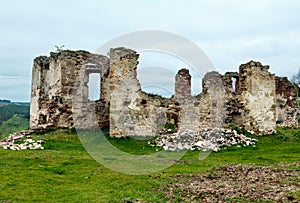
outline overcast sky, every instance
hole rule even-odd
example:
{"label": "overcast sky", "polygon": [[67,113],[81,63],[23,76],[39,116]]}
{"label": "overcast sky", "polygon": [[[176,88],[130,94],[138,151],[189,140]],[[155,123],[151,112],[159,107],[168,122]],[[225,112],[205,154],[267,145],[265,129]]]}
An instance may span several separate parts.
{"label": "overcast sky", "polygon": [[143,30],[161,30],[175,33],[185,37],[195,43],[206,53],[213,63],[216,69],[223,73],[227,70],[237,71],[239,65],[252,59],[260,61],[264,64],[270,65],[270,71],[281,76],[290,76],[297,72],[300,65],[300,1],[294,0],[253,0],[249,1],[237,0],[211,0],[207,1],[195,0],[118,0],[71,0],[53,0],[49,1],[25,0],[2,0],[0,10],[0,24],[1,28],[0,37],[0,98],[16,101],[30,101],[30,89],[32,62],[35,57],[41,55],[47,55],[51,51],[55,51],[55,45],[64,45],[69,49],[84,49],[92,52],[104,43],[123,34]]}

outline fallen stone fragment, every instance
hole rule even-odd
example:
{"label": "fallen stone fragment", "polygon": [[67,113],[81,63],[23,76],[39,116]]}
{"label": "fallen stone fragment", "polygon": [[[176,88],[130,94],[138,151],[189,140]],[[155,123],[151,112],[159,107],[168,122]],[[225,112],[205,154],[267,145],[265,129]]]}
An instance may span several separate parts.
{"label": "fallen stone fragment", "polygon": [[[13,150],[24,150],[28,149],[37,150],[42,150],[45,148],[41,145],[45,142],[42,140],[38,140],[36,141],[29,135],[34,133],[37,131],[31,130],[25,130],[12,134],[0,141],[0,147],[1,147],[6,150],[8,149]],[[19,141],[23,139],[25,136],[26,138],[23,142],[19,144],[15,144],[16,141]]]}
{"label": "fallen stone fragment", "polygon": [[169,134],[163,135],[157,138],[154,143],[149,142],[148,145],[153,146],[162,147],[166,151],[187,150],[191,150],[198,149],[204,151],[213,151],[217,152],[223,147],[231,146],[233,145],[237,145],[237,147],[245,146],[255,146],[257,140],[252,138],[246,137],[245,135],[239,134],[234,130],[225,129],[221,128],[217,128],[213,129],[207,129],[197,132],[189,130],[184,131],[176,134]]}

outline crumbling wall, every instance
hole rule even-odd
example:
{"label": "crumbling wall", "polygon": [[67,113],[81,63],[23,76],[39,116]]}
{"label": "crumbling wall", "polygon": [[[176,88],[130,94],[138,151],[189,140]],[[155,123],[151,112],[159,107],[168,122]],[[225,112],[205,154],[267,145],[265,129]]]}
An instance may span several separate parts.
{"label": "crumbling wall", "polygon": [[[68,91],[72,92],[71,98],[73,102],[73,119],[75,119],[77,128],[90,128],[105,127],[109,126],[109,92],[108,88],[109,80],[108,82],[109,65],[109,61],[108,57],[100,55],[94,54],[89,53],[84,61],[84,63],[80,64],[79,69],[76,75],[76,83],[71,84],[66,86]],[[100,99],[96,101],[90,101],[88,98],[88,85],[90,77],[89,76],[93,73],[98,73],[100,81]]]}
{"label": "crumbling wall", "polygon": [[224,127],[224,123],[226,114],[225,103],[225,91],[224,86],[222,80],[222,75],[217,72],[214,71],[207,73],[204,77],[202,81],[202,92],[199,103],[200,113],[200,129],[220,128]]}
{"label": "crumbling wall", "polygon": [[[86,65],[91,59],[95,59],[101,66],[97,65],[91,69],[99,73],[102,66],[103,74],[108,71],[109,65],[107,57],[91,54],[85,51],[64,51],[56,53],[51,52],[49,57],[44,56],[36,58],[34,61],[32,79],[32,85],[30,119],[30,129],[67,127],[74,127],[73,108],[73,102],[78,103],[75,105],[79,105],[78,111],[83,112],[88,109],[89,111],[93,107],[98,109],[97,114],[99,119],[99,123],[103,125],[108,125],[108,110],[107,106],[109,101],[105,99],[95,102],[88,101],[88,91],[87,87],[88,77],[88,72],[91,66]],[[107,87],[107,82],[102,81],[103,88]],[[86,122],[81,125],[88,125],[88,122]],[[85,117],[91,114],[83,114]],[[105,94],[104,98],[108,98]]]}
{"label": "crumbling wall", "polygon": [[185,69],[180,69],[176,75],[175,78],[175,96],[177,99],[191,97],[191,77],[189,73],[189,70]]}
{"label": "crumbling wall", "polygon": [[44,85],[45,76],[45,72],[48,71],[49,67],[49,58],[45,56],[41,56],[34,59],[34,63],[32,73],[32,80],[31,97],[30,118],[30,127],[33,128],[37,128],[38,125],[41,124],[41,120],[45,120],[46,118],[39,117],[43,114],[42,112],[41,103],[43,100],[47,100],[47,97],[45,97],[46,94],[44,89],[45,83]]}
{"label": "crumbling wall", "polygon": [[137,135],[142,136],[151,136],[156,134],[157,128],[157,123],[156,114],[159,114],[161,118],[161,122],[164,123],[165,113],[164,108],[157,108],[160,101],[155,99],[151,100],[148,96],[141,91],[141,87],[137,77],[138,54],[133,50],[122,48],[110,49],[110,66],[109,79],[110,101],[110,115],[109,119],[110,127],[110,136],[115,136],[119,137],[124,136],[133,136]]}
{"label": "crumbling wall", "polygon": [[223,85],[225,90],[226,112],[225,119],[225,123],[227,126],[232,123],[233,123],[239,126],[242,126],[241,119],[241,115],[243,112],[243,107],[239,100],[240,95],[239,84],[239,73],[237,72],[226,72],[222,77]]}
{"label": "crumbling wall", "polygon": [[[282,122],[295,119],[294,105],[296,92],[291,83],[285,78],[276,77],[268,72],[268,67],[252,61],[239,67],[239,72],[228,72],[223,75],[213,71],[206,74],[202,81],[202,93],[196,96],[191,96],[191,77],[187,69],[180,69],[175,77],[175,94],[170,98],[164,98],[158,95],[148,94],[142,91],[137,76],[138,55],[135,51],[124,48],[115,48],[110,50],[110,58],[84,51],[64,51],[56,53],[51,53],[49,57],[44,56],[35,58],[33,66],[30,119],[30,125],[31,129],[66,127],[86,128],[103,127],[110,127],[110,135],[119,137],[126,136],[155,136],[160,134],[187,130],[194,131],[206,129],[227,127],[231,122],[251,132],[259,134],[269,134],[275,130],[276,120]],[[100,78],[100,99],[96,101],[89,101],[88,93],[89,74],[98,73]]]}
{"label": "crumbling wall", "polygon": [[275,131],[276,123],[276,112],[275,89],[275,79],[274,75],[269,73],[269,66],[264,66],[258,62],[251,61],[246,64],[242,64],[239,69],[239,80],[240,102],[243,106],[242,121],[242,125],[247,131],[256,133],[257,134],[267,134],[271,133]]}
{"label": "crumbling wall", "polygon": [[175,94],[173,99],[179,104],[178,125],[178,130],[181,131],[189,130],[192,131],[198,131],[199,129],[200,116],[199,105],[199,101],[197,97],[191,96],[191,75],[189,74],[189,70],[183,68],[179,70],[175,77]]}
{"label": "crumbling wall", "polygon": [[296,119],[297,114],[296,101],[297,92],[296,87],[286,78],[288,77],[280,77],[276,76],[275,78],[276,92],[276,104],[277,102],[276,109],[276,119],[277,123],[284,125],[293,126],[297,126],[298,124],[297,117]]}
{"label": "crumbling wall", "polygon": [[142,91],[140,84],[136,76],[136,72],[138,61],[138,55],[135,51],[123,48],[110,49],[110,72],[109,76],[110,80],[110,136],[132,136],[136,135],[143,136],[153,136],[157,135],[161,132],[164,132],[164,128],[169,125],[172,125],[175,131],[188,129],[191,130],[198,130],[199,124],[199,103],[195,97],[191,97],[191,77],[188,70],[184,69],[179,70],[176,76],[175,91],[175,97],[169,99],[154,95],[148,94]]}

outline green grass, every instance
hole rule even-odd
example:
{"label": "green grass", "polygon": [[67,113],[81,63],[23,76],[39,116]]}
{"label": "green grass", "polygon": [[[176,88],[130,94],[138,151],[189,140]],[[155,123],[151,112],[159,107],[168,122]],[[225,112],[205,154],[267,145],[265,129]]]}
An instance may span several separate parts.
{"label": "green grass", "polygon": [[[159,202],[165,202],[163,194],[157,189],[168,183],[173,181],[172,174],[205,173],[213,168],[232,163],[250,164],[269,165],[279,163],[291,163],[300,161],[300,146],[299,129],[285,128],[279,128],[276,135],[254,137],[259,140],[256,147],[249,146],[240,148],[232,147],[223,150],[217,153],[212,153],[204,160],[199,160],[199,151],[188,152],[180,160],[170,167],[162,171],[152,174],[135,176],[118,173],[106,168],[93,159],[86,151],[74,131],[64,130],[63,129],[36,136],[45,140],[45,150],[33,151],[11,151],[0,149],[0,174],[1,178],[0,185],[0,202],[96,202],[123,202],[126,200],[134,201],[136,199],[142,199],[146,201]],[[149,147],[146,140],[107,138],[112,144],[125,152],[138,155],[156,153],[155,148]]]}
{"label": "green grass", "polygon": [[6,105],[0,105],[0,138],[2,138],[9,135],[9,134],[17,132],[21,130],[28,129],[29,127],[29,112],[30,108],[29,104],[25,103],[26,104],[12,104],[10,103]]}
{"label": "green grass", "polygon": [[0,124],[0,138],[2,138],[8,136],[8,135],[22,130],[30,128],[29,127],[29,119],[23,117],[20,115],[16,114],[12,116],[14,117],[2,122],[2,124]]}

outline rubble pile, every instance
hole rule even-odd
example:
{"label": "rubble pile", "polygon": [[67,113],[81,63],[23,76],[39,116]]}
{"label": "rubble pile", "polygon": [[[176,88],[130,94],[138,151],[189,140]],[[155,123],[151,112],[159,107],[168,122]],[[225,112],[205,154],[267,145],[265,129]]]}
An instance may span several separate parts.
{"label": "rubble pile", "polygon": [[156,146],[161,147],[166,151],[190,150],[194,150],[196,149],[204,151],[213,151],[217,152],[223,147],[235,145],[238,147],[244,146],[248,146],[252,145],[254,148],[257,140],[252,138],[246,137],[245,135],[239,134],[234,130],[219,128],[213,129],[207,129],[200,131],[196,131],[198,132],[187,130],[183,131],[176,134],[171,134],[163,135],[155,139],[154,143],[147,143],[154,147]]}
{"label": "rubble pile", "polygon": [[[35,132],[34,130],[25,130],[12,134],[0,141],[0,145],[3,149],[18,150],[24,150],[28,149],[35,150],[42,150],[45,148],[41,145],[45,142],[42,140],[35,140],[29,135]],[[25,138],[27,139],[22,139]]]}
{"label": "rubble pile", "polygon": [[298,127],[299,125],[297,120],[293,120],[295,121],[284,121],[283,123],[277,124],[277,126],[282,127]]}

